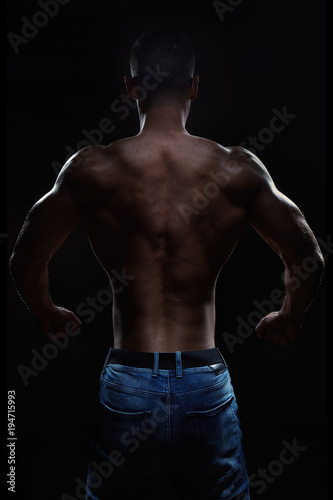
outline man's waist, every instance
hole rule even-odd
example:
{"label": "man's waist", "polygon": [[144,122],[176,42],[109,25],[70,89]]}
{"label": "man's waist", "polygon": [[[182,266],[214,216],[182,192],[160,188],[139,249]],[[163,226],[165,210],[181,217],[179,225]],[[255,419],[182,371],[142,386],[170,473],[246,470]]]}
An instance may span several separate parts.
{"label": "man's waist", "polygon": [[[152,369],[154,365],[154,359],[156,359],[156,353],[152,352],[145,352],[115,348],[111,348],[108,357],[107,363],[111,363],[141,368],[147,368]],[[212,348],[208,349],[191,351],[179,351],[183,368],[188,368],[197,367],[222,363],[227,366],[223,357],[218,348]],[[159,368],[164,369],[171,370],[175,369],[176,352],[161,352],[157,351],[159,360]]]}

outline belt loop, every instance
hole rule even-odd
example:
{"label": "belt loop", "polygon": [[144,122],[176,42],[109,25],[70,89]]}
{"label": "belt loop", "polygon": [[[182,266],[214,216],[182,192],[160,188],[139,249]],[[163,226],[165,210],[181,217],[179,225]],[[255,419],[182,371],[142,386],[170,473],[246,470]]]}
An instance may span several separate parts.
{"label": "belt loop", "polygon": [[219,354],[222,359],[222,361],[224,364],[227,369],[228,367],[228,366],[226,362],[219,349],[220,348],[216,348]]}
{"label": "belt loop", "polygon": [[156,378],[158,376],[159,364],[159,352],[157,351],[158,352],[154,352],[154,363],[152,376]]}
{"label": "belt loop", "polygon": [[103,375],[105,371],[105,369],[106,367],[109,362],[110,359],[112,354],[112,348],[110,348],[106,357],[104,363],[102,371]]}
{"label": "belt loop", "polygon": [[182,368],[181,353],[180,351],[176,351],[175,355],[176,365],[176,378],[182,378],[183,376]]}

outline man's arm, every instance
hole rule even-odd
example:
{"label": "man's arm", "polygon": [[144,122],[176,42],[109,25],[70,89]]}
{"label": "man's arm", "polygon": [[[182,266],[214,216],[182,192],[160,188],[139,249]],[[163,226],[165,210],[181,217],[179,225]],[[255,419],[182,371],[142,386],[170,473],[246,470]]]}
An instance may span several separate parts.
{"label": "man's arm", "polygon": [[53,255],[61,246],[67,238],[79,220],[82,212],[82,204],[75,195],[72,188],[71,173],[75,165],[75,156],[66,163],[59,175],[52,190],[45,195],[32,207],[27,216],[14,247],[10,262],[10,268],[17,290],[33,315],[38,328],[44,333],[51,331],[55,333],[62,331],[69,322],[73,322],[78,326],[82,323],[73,312],[55,305],[50,297],[48,289],[49,282],[48,273],[48,265]]}
{"label": "man's arm", "polygon": [[[256,179],[256,185],[255,194],[250,204],[249,211],[249,221],[259,234],[280,257],[285,267],[284,280],[286,292],[285,299],[280,311],[273,312],[264,317],[256,327],[256,333],[260,339],[264,338],[271,341],[277,345],[285,345],[296,338],[300,331],[303,317],[305,312],[316,295],[321,279],[324,268],[324,260],[318,243],[304,216],[298,207],[288,198],[276,189],[274,183],[263,164],[252,154],[248,153],[248,165]],[[304,267],[308,270],[305,273]]]}

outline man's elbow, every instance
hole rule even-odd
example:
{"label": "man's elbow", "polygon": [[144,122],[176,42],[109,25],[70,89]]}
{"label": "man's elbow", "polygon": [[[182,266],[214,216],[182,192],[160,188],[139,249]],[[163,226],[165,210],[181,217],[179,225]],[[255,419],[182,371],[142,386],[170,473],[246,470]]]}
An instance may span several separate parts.
{"label": "man's elbow", "polygon": [[24,275],[27,271],[32,270],[37,273],[43,272],[47,270],[48,266],[51,256],[45,253],[32,251],[31,249],[24,248],[24,250],[19,248],[20,249],[14,249],[10,257],[9,262],[9,269],[11,273],[14,278]]}
{"label": "man's elbow", "polygon": [[23,258],[17,252],[13,251],[10,257],[9,262],[9,268],[10,272],[12,275],[14,277],[22,273],[24,266]]}
{"label": "man's elbow", "polygon": [[310,275],[313,275],[313,278],[318,280],[320,282],[325,269],[325,260],[318,243],[312,243],[307,245],[304,252],[302,256],[301,263],[302,270],[306,272]]}
{"label": "man's elbow", "polygon": [[324,272],[325,268],[325,260],[323,255],[319,247],[318,247],[315,258],[318,266],[318,273],[320,274],[320,278],[321,278]]}
{"label": "man's elbow", "polygon": [[26,268],[27,268],[32,265],[33,260],[29,254],[28,253],[28,252],[23,253],[22,251],[18,250],[13,250],[9,260],[9,269],[11,273],[14,277],[23,274]]}
{"label": "man's elbow", "polygon": [[316,239],[314,241],[309,244],[308,243],[310,257],[311,259],[312,260],[317,262],[317,266],[319,271],[321,270],[324,271],[325,265],[325,260],[320,247]]}
{"label": "man's elbow", "polygon": [[298,273],[300,276],[305,274],[307,278],[311,275],[314,279],[318,278],[320,280],[325,268],[325,260],[318,243],[311,241],[307,241],[303,246],[293,253],[284,254],[282,253],[281,257],[286,267],[292,272]]}

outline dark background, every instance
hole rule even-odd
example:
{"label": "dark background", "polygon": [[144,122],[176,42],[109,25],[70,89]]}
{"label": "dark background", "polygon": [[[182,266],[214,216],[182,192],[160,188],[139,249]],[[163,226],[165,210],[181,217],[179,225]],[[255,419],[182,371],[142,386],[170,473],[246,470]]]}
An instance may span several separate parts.
{"label": "dark background", "polygon": [[[85,137],[81,131],[97,129],[102,118],[111,118],[116,128],[111,134],[103,134],[102,145],[138,132],[138,121],[135,109],[124,121],[110,109],[110,104],[124,92],[123,77],[128,71],[129,50],[135,38],[145,31],[159,27],[173,28],[183,32],[193,41],[197,55],[197,71],[200,75],[199,98],[193,102],[187,128],[190,133],[207,137],[224,145],[237,145],[269,125],[274,108],[298,115],[257,154],[268,168],[278,188],[299,205],[317,237],[327,241],[324,156],[325,134],[324,2],[263,0],[245,0],[226,13],[222,23],[211,1],[112,2],[71,0],[25,44],[21,43],[17,54],[8,40],[8,224],[1,250],[7,245],[9,256],[28,209],[54,184],[57,168]],[[282,266],[278,258],[250,227],[244,234],[220,276],[216,297],[217,309],[216,342],[227,360],[238,400],[248,471],[250,475],[278,460],[285,441],[305,447],[292,464],[286,465],[260,495],[258,486],[251,486],[252,498],[266,500],[294,499],[315,500],[328,498],[326,380],[325,283],[305,319],[302,336],[293,344],[283,349],[258,341],[251,330],[248,338],[230,348],[225,340],[225,332],[236,335],[239,317],[248,323],[257,309],[253,302],[268,300],[273,289],[282,289]],[[90,437],[101,368],[112,339],[111,305],[106,305],[82,330],[44,369],[29,377],[26,387],[17,371],[18,364],[31,367],[34,349],[40,353],[51,340],[37,335],[32,319],[8,279],[8,390],[16,390],[17,474],[17,498],[28,500],[57,500],[64,492],[75,497],[76,477],[85,480],[88,442]],[[78,305],[107,287],[107,279],[90,249],[83,227],[79,224],[50,264],[51,294],[56,304],[75,310]],[[41,8],[37,1],[12,0],[7,3],[8,31],[22,36],[23,16],[30,21]],[[323,247],[327,261],[331,254]],[[177,498],[170,491],[165,498]]]}

